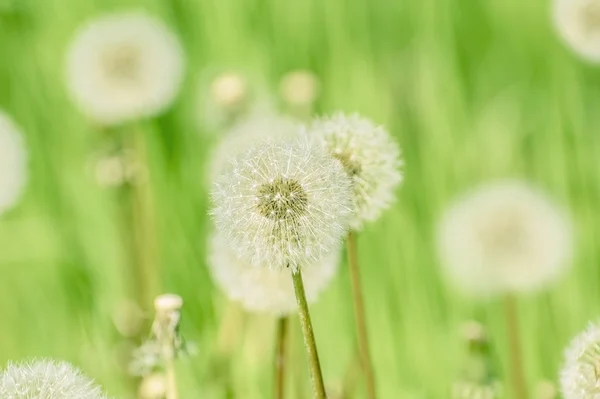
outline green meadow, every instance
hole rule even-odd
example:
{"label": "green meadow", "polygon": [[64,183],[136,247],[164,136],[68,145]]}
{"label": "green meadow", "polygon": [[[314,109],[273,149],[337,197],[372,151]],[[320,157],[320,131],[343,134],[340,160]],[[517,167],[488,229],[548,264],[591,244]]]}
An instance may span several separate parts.
{"label": "green meadow", "polygon": [[[202,121],[211,117],[197,97],[199,90],[210,96],[207,78],[213,71],[234,70],[243,74],[252,90],[278,97],[278,84],[284,73],[298,68],[314,71],[322,87],[314,108],[318,116],[339,110],[360,113],[387,127],[402,148],[404,178],[393,207],[359,234],[358,243],[371,348],[379,397],[394,399],[447,398],[465,363],[467,345],[460,331],[464,321],[477,320],[486,327],[491,346],[491,362],[499,380],[508,380],[509,366],[505,317],[501,300],[473,301],[444,280],[436,250],[436,226],[447,205],[466,190],[495,179],[522,178],[532,182],[569,210],[576,233],[573,260],[564,277],[546,290],[519,297],[518,307],[525,374],[531,398],[542,381],[557,381],[565,346],[587,323],[600,318],[600,67],[583,62],[566,47],[553,28],[549,1],[359,0],[122,0],[0,0],[0,106],[20,126],[28,149],[29,179],[21,202],[0,216],[0,364],[32,357],[60,358],[78,365],[116,398],[134,398],[134,381],[124,373],[125,355],[136,340],[120,335],[113,319],[125,301],[172,291],[184,297],[181,334],[197,347],[197,354],[177,360],[177,369],[181,398],[270,398],[272,389],[275,318],[246,314],[230,303],[212,282],[206,264],[206,239],[211,230],[207,161],[222,132]],[[163,19],[178,35],[186,52],[186,75],[180,94],[171,108],[155,118],[107,130],[86,119],[72,102],[65,87],[65,52],[77,27],[100,13],[142,7]],[[349,275],[345,260],[331,286],[310,309],[326,384],[334,389],[345,384],[356,350]],[[143,187],[102,187],[94,177],[94,164],[114,149],[130,145],[144,154],[149,177]],[[298,322],[293,320],[288,397],[310,398],[310,381]],[[141,259],[156,269],[142,295],[134,264]],[[363,380],[356,376],[352,397],[365,398]],[[141,207],[142,227],[131,228]],[[146,328],[153,313],[146,312]]]}

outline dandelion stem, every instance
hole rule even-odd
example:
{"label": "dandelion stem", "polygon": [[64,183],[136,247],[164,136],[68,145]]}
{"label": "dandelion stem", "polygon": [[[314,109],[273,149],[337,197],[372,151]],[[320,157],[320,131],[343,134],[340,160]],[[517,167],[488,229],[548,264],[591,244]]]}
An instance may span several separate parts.
{"label": "dandelion stem", "polygon": [[165,366],[166,392],[166,399],[179,399],[178,393],[174,360],[173,348],[169,348],[169,352],[164,356]]}
{"label": "dandelion stem", "polygon": [[522,357],[519,336],[518,319],[516,301],[514,297],[508,294],[504,299],[504,307],[506,319],[509,345],[510,365],[510,370],[513,389],[513,393],[516,399],[527,399],[527,394],[522,365]]}
{"label": "dandelion stem", "polygon": [[274,397],[277,399],[283,399],[285,395],[285,374],[287,355],[287,347],[288,333],[289,319],[284,316],[278,318],[277,325],[277,330],[276,349],[274,363],[275,361],[275,384]]}
{"label": "dandelion stem", "polygon": [[303,334],[305,347],[308,358],[314,395],[314,399],[326,399],[326,394],[315,340],[309,311],[304,288],[301,271],[297,270],[292,272],[292,276],[299,312],[299,318]]}
{"label": "dandelion stem", "polygon": [[365,376],[368,399],[376,399],[374,375],[370,357],[366,324],[366,319],[359,270],[357,254],[356,233],[350,230],[347,239],[347,250],[352,290],[358,346],[359,355],[362,369]]}

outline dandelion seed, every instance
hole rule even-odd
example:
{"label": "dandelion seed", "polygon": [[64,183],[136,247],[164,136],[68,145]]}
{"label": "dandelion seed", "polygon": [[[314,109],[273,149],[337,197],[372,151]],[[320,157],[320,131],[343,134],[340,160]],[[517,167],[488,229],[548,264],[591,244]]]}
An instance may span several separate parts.
{"label": "dandelion seed", "polygon": [[394,190],[402,181],[400,152],[399,148],[385,129],[377,126],[367,119],[355,114],[349,116],[339,113],[330,117],[315,121],[309,128],[310,133],[328,149],[334,158],[338,159],[353,182],[353,205],[355,213],[350,226],[355,230],[360,230],[365,221],[375,221],[386,208],[390,206],[394,200]]}
{"label": "dandelion seed", "polygon": [[27,178],[27,154],[19,130],[8,115],[0,111],[0,214],[14,206],[21,196],[24,189]]}
{"label": "dandelion seed", "polygon": [[244,152],[255,142],[266,139],[288,139],[293,137],[298,134],[298,127],[295,121],[287,117],[270,112],[257,112],[235,124],[223,137],[213,152],[209,165],[209,179],[211,183],[230,166],[230,161]]}
{"label": "dandelion seed", "polygon": [[85,376],[76,368],[67,362],[48,360],[38,360],[30,362],[10,363],[6,369],[0,374],[0,398],[5,399],[108,399],[92,379]]}
{"label": "dandelion seed", "polygon": [[351,216],[350,183],[340,164],[331,158],[324,149],[305,139],[288,141],[259,143],[234,160],[232,168],[219,177],[213,188],[212,197],[214,208],[212,212],[218,230],[228,241],[238,257],[248,260],[250,265],[297,269],[317,262],[337,248],[341,238],[347,232],[347,220]]}
{"label": "dandelion seed", "polygon": [[124,12],[97,18],[85,24],[76,35],[68,50],[67,59],[67,84],[74,101],[88,117],[104,125],[111,125],[155,115],[161,112],[171,104],[179,90],[184,68],[183,51],[177,37],[159,20],[143,12]]}
{"label": "dandelion seed", "polygon": [[[266,312],[282,317],[297,311],[297,303],[293,285],[288,271],[266,267],[257,267],[249,265],[247,261],[236,256],[226,239],[214,233],[209,239],[209,265],[211,273],[215,281],[230,299],[241,303],[245,309],[251,312]],[[335,251],[316,264],[303,266],[303,278],[308,303],[314,303],[320,294],[329,284],[337,270],[339,259],[338,251]]]}
{"label": "dandelion seed", "polygon": [[561,389],[564,399],[596,399],[600,398],[600,324],[590,324],[588,328],[573,339],[565,352],[564,363],[561,371],[560,380]]}
{"label": "dandelion seed", "polygon": [[542,287],[559,277],[567,267],[571,252],[572,237],[570,223],[564,212],[545,197],[542,193],[523,182],[505,181],[482,187],[459,200],[447,211],[438,228],[438,248],[444,270],[451,280],[466,291],[478,295],[531,291]]}
{"label": "dandelion seed", "polygon": [[600,62],[600,0],[554,0],[554,21],[557,29],[563,40],[577,53],[586,60],[596,63]]}

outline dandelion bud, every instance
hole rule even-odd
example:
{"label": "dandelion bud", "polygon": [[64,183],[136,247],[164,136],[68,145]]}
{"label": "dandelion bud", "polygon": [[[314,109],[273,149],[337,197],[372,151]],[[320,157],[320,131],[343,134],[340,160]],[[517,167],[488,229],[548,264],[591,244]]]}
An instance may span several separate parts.
{"label": "dandelion bud", "polygon": [[0,397],[4,399],[27,399],[34,398],[45,399],[49,398],[56,399],[108,399],[94,381],[85,376],[76,368],[67,362],[48,360],[39,360],[31,362],[15,363],[10,363],[6,369],[0,374]]}
{"label": "dandelion bud", "polygon": [[381,127],[377,126],[367,119],[355,114],[349,116],[339,113],[330,117],[315,121],[308,129],[311,135],[328,149],[331,155],[339,161],[352,181],[354,216],[351,221],[351,227],[358,231],[366,221],[375,221],[385,209],[391,205],[395,198],[394,191],[402,180],[400,150],[387,131]]}
{"label": "dandelion bud", "polygon": [[258,143],[240,156],[232,159],[232,167],[218,178],[212,191],[213,208],[212,213],[218,230],[239,258],[246,259],[250,265],[275,268],[297,268],[316,263],[337,248],[347,229],[347,222],[351,214],[350,182],[340,163],[331,158],[323,148],[305,140]]}

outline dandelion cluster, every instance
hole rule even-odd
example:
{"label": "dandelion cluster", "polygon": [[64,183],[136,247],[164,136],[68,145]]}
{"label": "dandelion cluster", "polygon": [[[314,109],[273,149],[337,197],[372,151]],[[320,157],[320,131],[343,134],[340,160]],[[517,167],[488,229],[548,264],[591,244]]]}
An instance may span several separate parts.
{"label": "dandelion cluster", "polygon": [[596,399],[600,397],[600,324],[596,323],[591,325],[583,332],[574,338],[565,352],[563,369],[561,370],[560,381],[561,389],[564,399]]}
{"label": "dandelion cluster", "polygon": [[339,113],[330,117],[317,120],[309,126],[309,133],[327,148],[333,156],[340,161],[353,183],[353,201],[354,215],[350,224],[353,229],[359,230],[366,221],[372,221],[378,218],[385,209],[389,207],[394,200],[394,190],[402,182],[400,151],[399,147],[383,127],[377,126],[367,119],[355,114],[349,116]]}
{"label": "dandelion cluster", "polygon": [[155,115],[169,106],[178,92],[184,69],[183,51],[176,36],[158,19],[143,12],[132,11],[106,15],[90,21],[78,31],[69,48],[67,59],[67,83],[71,96],[84,114],[93,120],[105,125],[110,125]]}
{"label": "dandelion cluster", "polygon": [[548,200],[543,193],[523,182],[515,181],[503,181],[484,186],[458,200],[448,209],[438,227],[438,248],[444,270],[450,279],[465,290],[474,294],[493,294],[502,292],[529,291],[542,287],[560,276],[568,264],[571,252],[571,229],[569,220],[564,211]]}
{"label": "dandelion cluster", "polygon": [[27,179],[27,155],[21,135],[16,126],[9,116],[0,111],[0,214],[10,208],[17,202],[21,195]]}
{"label": "dandelion cluster", "polygon": [[212,192],[213,209],[212,214],[218,230],[228,241],[237,256],[248,260],[249,264],[274,268],[289,268],[295,270],[302,266],[316,263],[337,248],[347,228],[347,222],[352,213],[351,196],[351,184],[340,164],[329,156],[323,148],[305,139],[287,141],[259,143],[234,160],[232,168],[217,179]]}
{"label": "dandelion cluster", "polygon": [[[243,258],[239,258],[231,248],[226,240],[217,234],[213,234],[209,241],[209,265],[211,273],[215,281],[230,299],[241,303],[246,310],[253,312],[264,312],[282,316],[292,313],[298,308],[293,285],[288,271],[279,269],[249,265]],[[328,285],[337,271],[339,260],[339,253],[335,250],[316,264],[303,266],[303,277],[306,296],[309,303],[315,302],[320,294]]]}
{"label": "dandelion cluster", "polygon": [[31,362],[11,363],[0,375],[0,398],[5,399],[109,399],[92,380],[85,376],[76,368],[67,362],[48,360],[36,360]]}
{"label": "dandelion cluster", "polygon": [[600,0],[554,0],[554,22],[559,33],[567,44],[579,55],[589,61],[596,63],[600,62]]}

